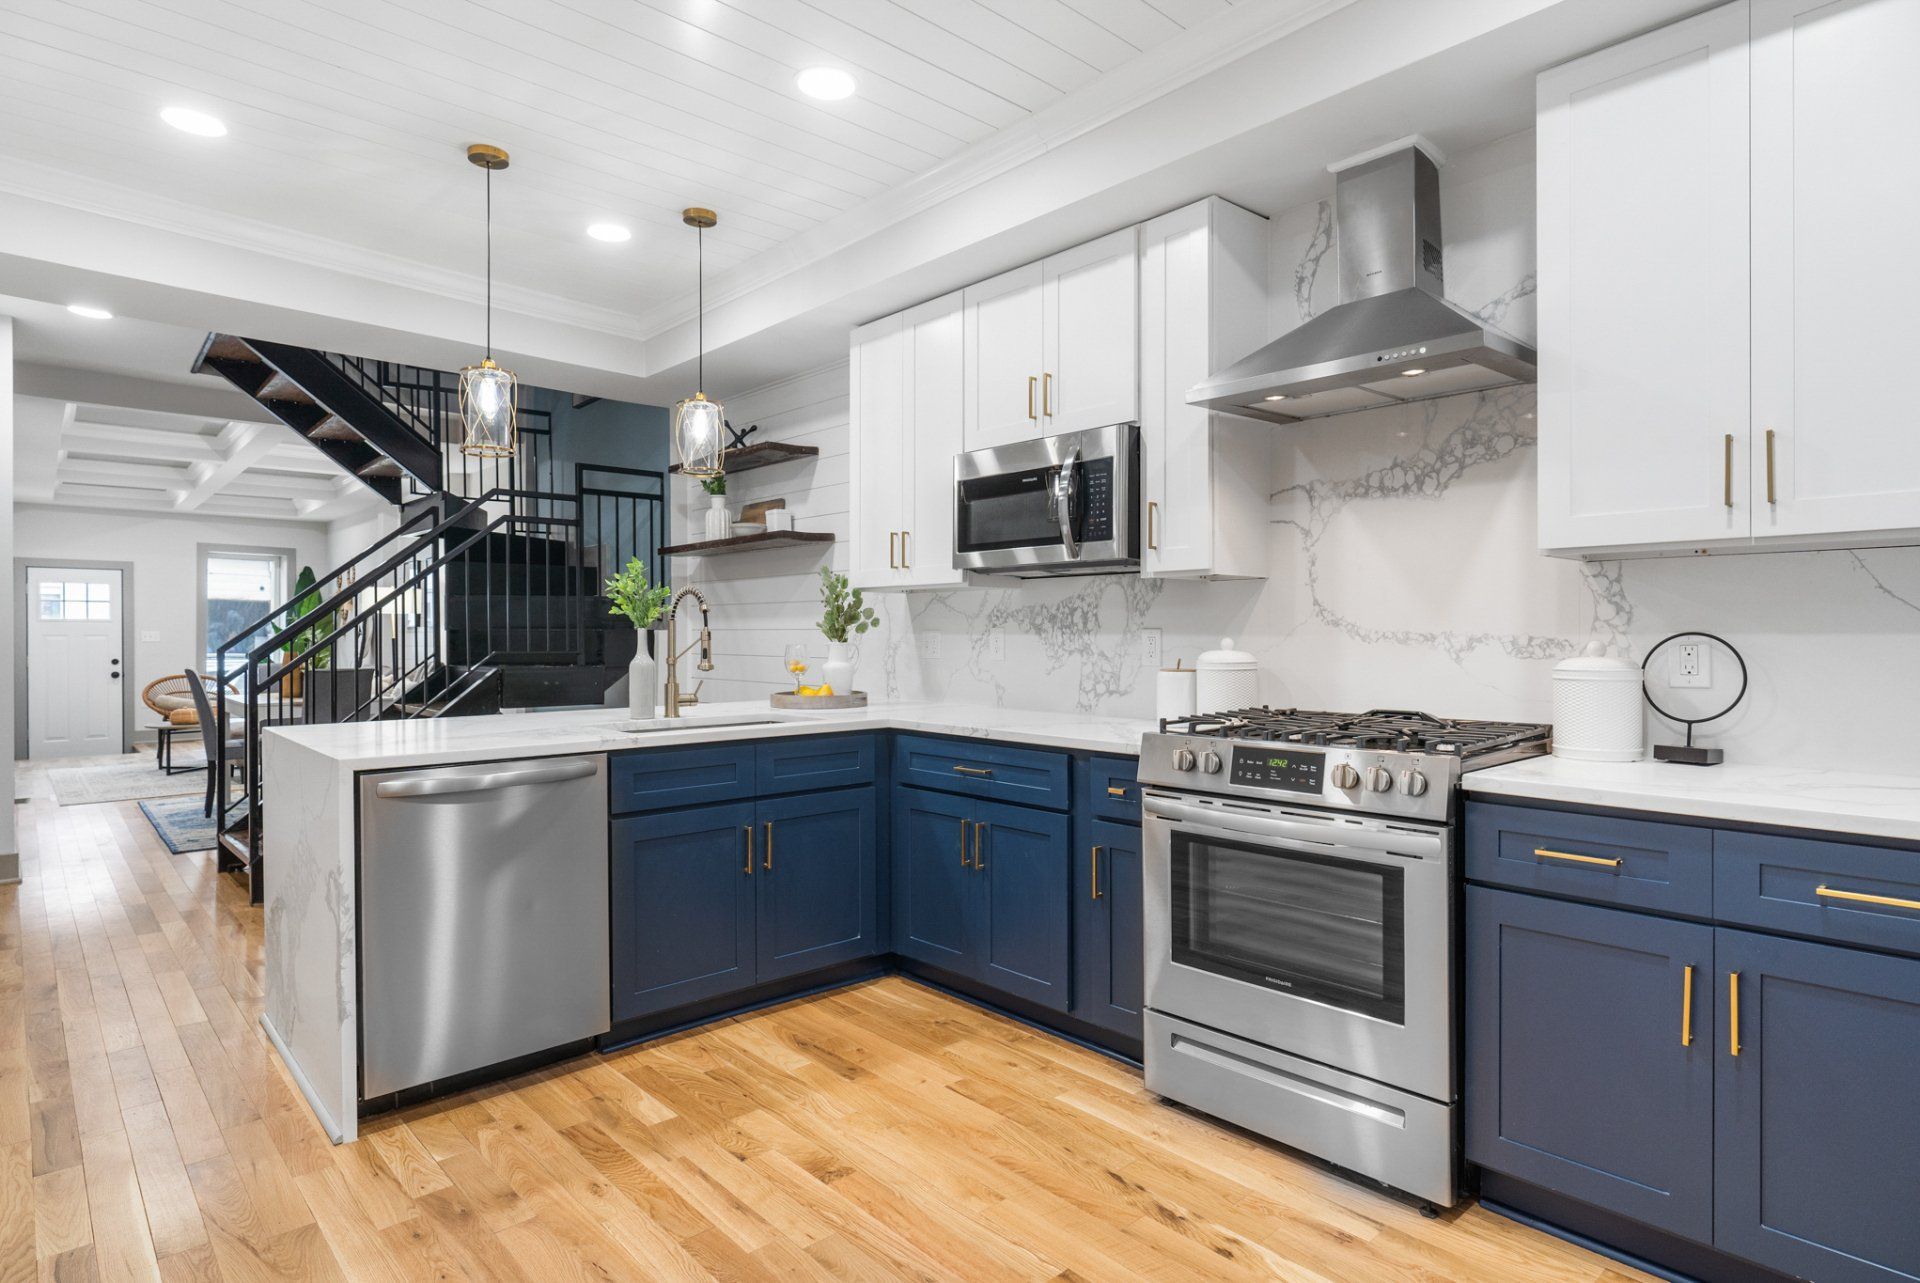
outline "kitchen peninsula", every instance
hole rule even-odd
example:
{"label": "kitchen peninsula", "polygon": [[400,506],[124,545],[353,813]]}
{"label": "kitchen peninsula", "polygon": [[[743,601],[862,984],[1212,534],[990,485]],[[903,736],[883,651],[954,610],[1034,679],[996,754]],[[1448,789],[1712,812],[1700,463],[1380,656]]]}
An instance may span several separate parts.
{"label": "kitchen peninsula", "polygon": [[[1007,761],[997,782],[984,774],[996,768],[930,759],[925,769],[951,777],[954,789],[1012,817],[1030,813],[1050,835],[1048,858],[1067,859],[1067,826],[1084,788],[1067,789],[1069,763],[1089,786],[1098,777],[1101,805],[1115,807],[1132,787],[1131,760],[1149,723],[1130,719],[1023,711],[962,704],[876,704],[862,709],[792,713],[743,702],[705,706],[676,724],[661,718],[639,733],[619,729],[627,716],[613,709],[276,728],[265,739],[264,785],[276,815],[266,855],[266,997],[263,1023],[330,1137],[341,1143],[355,1138],[360,1107],[362,991],[356,777],[366,773],[536,758],[733,749],[829,738],[866,744],[863,789],[889,777],[902,783],[896,761],[915,771],[910,745],[937,758],[942,744]],[[751,780],[717,791],[711,801],[752,805]],[[1033,794],[1014,805],[1005,796],[1016,788]],[[811,790],[817,786],[803,779],[785,791]],[[652,804],[624,805],[614,800],[611,813]],[[935,801],[954,797],[915,788]],[[891,753],[874,752],[890,738]],[[1137,808],[1137,792],[1123,804]]]}

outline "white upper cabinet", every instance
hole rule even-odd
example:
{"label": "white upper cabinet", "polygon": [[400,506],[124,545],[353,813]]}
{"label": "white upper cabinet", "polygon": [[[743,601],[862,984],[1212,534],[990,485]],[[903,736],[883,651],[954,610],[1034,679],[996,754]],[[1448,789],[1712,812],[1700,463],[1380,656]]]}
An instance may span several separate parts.
{"label": "white upper cabinet", "polygon": [[1139,408],[1136,350],[1138,327],[1137,228],[1131,227],[969,287],[964,292],[965,378],[963,449],[976,450],[1057,433],[1137,420]]}
{"label": "white upper cabinet", "polygon": [[1040,380],[1040,431],[1043,436],[1138,420],[1139,404],[1136,352],[1138,328],[1138,229],[1129,227],[1042,261],[1043,347]]}
{"label": "white upper cabinet", "polygon": [[1920,214],[1920,176],[1903,160],[1920,107],[1920,81],[1910,66],[1920,43],[1920,4],[1912,0],[1742,0],[1545,73],[1539,78],[1540,535],[1543,548],[1569,553],[1840,546],[1912,541],[1920,531],[1920,439],[1898,370],[1920,343],[1920,261],[1906,247]]}
{"label": "white upper cabinet", "polygon": [[1538,79],[1539,525],[1541,547],[1556,551],[1590,551],[1648,544],[1710,544],[1747,539],[1752,525],[1749,489],[1747,14],[1743,0],[1547,72]]}
{"label": "white upper cabinet", "polygon": [[1144,223],[1139,229],[1142,522],[1142,573],[1149,577],[1258,577],[1266,574],[1267,527],[1265,454],[1274,429],[1240,417],[1215,414],[1186,403],[1186,391],[1214,371],[1257,348],[1267,338],[1266,220],[1217,198],[1210,198]]}
{"label": "white upper cabinet", "polygon": [[964,329],[964,450],[991,448],[1041,435],[1040,388],[1043,354],[1042,265],[1035,262],[967,288],[963,293]]}
{"label": "white upper cabinet", "polygon": [[1920,3],[1906,0],[1753,0],[1752,29],[1754,533],[1760,541],[1843,542],[1852,534],[1872,543],[1920,528],[1920,427],[1901,371],[1920,349],[1920,258],[1911,245],[1920,217],[1920,175],[1911,159],[1914,125],[1920,121]]}
{"label": "white upper cabinet", "polygon": [[852,585],[866,590],[956,586],[964,576],[952,566],[953,455],[961,449],[962,385],[962,295],[954,293],[853,330],[850,351],[850,547],[847,572]]}

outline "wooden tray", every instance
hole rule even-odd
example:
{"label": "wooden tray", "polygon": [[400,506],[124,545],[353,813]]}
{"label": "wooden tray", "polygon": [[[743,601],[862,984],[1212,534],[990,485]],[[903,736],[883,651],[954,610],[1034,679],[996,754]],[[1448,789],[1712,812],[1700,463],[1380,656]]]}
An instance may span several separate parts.
{"label": "wooden tray", "polygon": [[770,695],[770,704],[772,708],[788,710],[836,710],[866,707],[869,701],[867,693],[855,691],[850,693],[825,696],[804,696],[789,692],[775,692]]}

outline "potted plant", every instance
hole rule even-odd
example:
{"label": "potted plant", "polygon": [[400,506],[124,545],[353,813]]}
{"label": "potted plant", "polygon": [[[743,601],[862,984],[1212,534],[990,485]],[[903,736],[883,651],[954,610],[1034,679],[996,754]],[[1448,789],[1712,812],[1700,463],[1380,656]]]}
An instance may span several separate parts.
{"label": "potted plant", "polygon": [[828,643],[828,654],[822,670],[824,683],[832,694],[853,694],[854,653],[849,640],[850,636],[863,634],[879,624],[877,613],[864,603],[862,590],[850,588],[848,578],[823,567],[821,571],[823,616],[818,626]]}
{"label": "potted plant", "polygon": [[[651,585],[642,560],[633,557],[621,571],[606,581],[604,591],[611,604],[610,615],[625,617],[640,633],[651,629],[666,607],[671,591],[669,584]],[[628,686],[629,714],[638,720],[655,716],[659,677],[658,664],[650,653],[644,637],[637,637],[635,655],[629,665]]]}
{"label": "potted plant", "polygon": [[705,536],[709,541],[727,538],[731,532],[731,522],[726,503],[727,480],[724,472],[700,479],[700,485],[710,499],[710,505],[705,517]]}

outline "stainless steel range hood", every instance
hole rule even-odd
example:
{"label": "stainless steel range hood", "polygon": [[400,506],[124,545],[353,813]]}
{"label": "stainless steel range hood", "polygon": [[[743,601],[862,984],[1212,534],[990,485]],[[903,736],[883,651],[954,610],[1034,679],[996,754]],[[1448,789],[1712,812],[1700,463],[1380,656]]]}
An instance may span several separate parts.
{"label": "stainless steel range hood", "polygon": [[1341,303],[1188,390],[1188,403],[1280,424],[1536,380],[1537,356],[1530,346],[1494,328],[1444,298],[1438,169],[1420,140],[1411,140],[1338,169],[1335,194]]}

